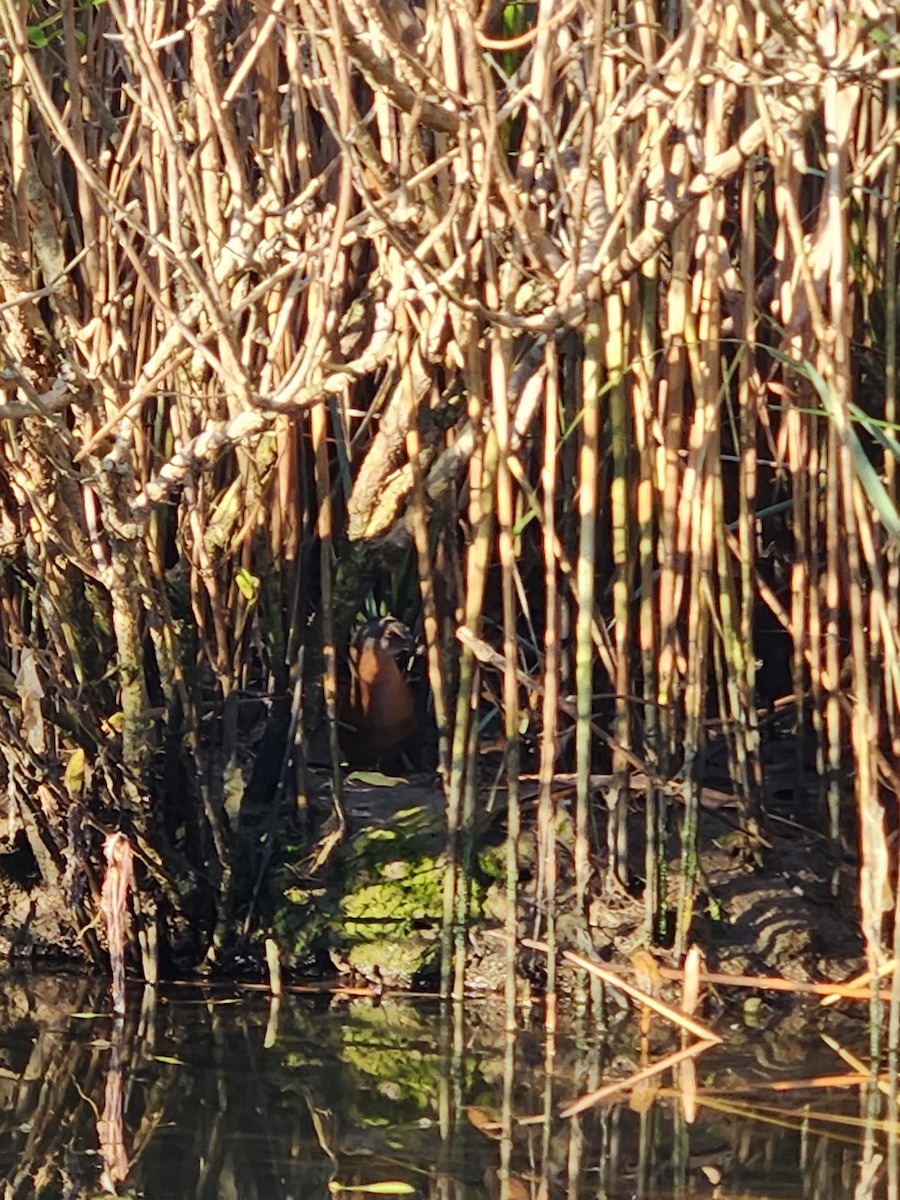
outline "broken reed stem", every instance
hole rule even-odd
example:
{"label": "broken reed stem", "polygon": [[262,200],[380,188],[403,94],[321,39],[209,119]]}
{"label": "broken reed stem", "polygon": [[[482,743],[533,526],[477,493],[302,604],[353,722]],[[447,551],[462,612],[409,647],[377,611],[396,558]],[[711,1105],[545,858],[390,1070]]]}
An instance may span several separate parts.
{"label": "broken reed stem", "polygon": [[[583,970],[662,1016],[673,1024],[705,1042],[720,1043],[723,1039],[716,1033],[686,1014],[632,985],[615,972],[570,950],[563,950],[559,953],[562,960]],[[522,946],[547,954],[549,948],[545,942],[529,938],[523,938],[519,940]]]}
{"label": "broken reed stem", "polygon": [[121,831],[107,836],[104,840],[104,854],[107,865],[101,896],[101,912],[105,923],[112,979],[111,990],[114,1012],[120,1015],[126,1012],[126,919],[128,908],[128,898],[134,877],[132,848],[126,836]]}

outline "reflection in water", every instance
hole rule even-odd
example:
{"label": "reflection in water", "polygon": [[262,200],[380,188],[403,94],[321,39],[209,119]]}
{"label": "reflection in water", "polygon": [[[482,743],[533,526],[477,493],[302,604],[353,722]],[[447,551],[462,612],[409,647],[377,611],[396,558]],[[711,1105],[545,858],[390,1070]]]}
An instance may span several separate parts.
{"label": "reflection in water", "polygon": [[124,1020],[120,1014],[112,1020],[112,1030],[109,1062],[105,1080],[103,1113],[97,1122],[97,1135],[100,1155],[104,1165],[100,1178],[101,1186],[108,1192],[115,1193],[117,1184],[127,1178],[129,1167],[128,1155],[125,1143],[124,1122],[124,1075],[123,1064]]}
{"label": "reflection in water", "polygon": [[[625,1013],[606,1035],[583,1019],[570,1021],[548,1042],[539,1027],[504,1033],[502,1007],[479,1002],[442,1018],[437,1005],[312,1000],[284,994],[276,1017],[264,996],[185,987],[129,995],[129,1016],[110,1017],[104,982],[54,977],[6,978],[0,1003],[0,1165],[7,1197],[93,1197],[100,1190],[155,1198],[279,1200],[397,1183],[439,1200],[575,1198],[809,1196],[818,1199],[883,1193],[888,1129],[878,1094],[861,1083],[823,1088],[815,1075],[847,1071],[806,1021],[795,1021],[789,1036],[736,1034],[732,1046],[713,1049],[565,1119],[561,1113],[573,1099],[640,1070],[637,1018]],[[651,1036],[651,1061],[679,1048],[662,1029]]]}

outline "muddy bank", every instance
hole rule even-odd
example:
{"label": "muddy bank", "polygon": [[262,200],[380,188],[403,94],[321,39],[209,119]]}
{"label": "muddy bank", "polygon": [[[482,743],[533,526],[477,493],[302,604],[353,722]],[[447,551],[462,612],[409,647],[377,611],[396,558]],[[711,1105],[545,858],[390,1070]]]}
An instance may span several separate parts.
{"label": "muddy bank", "polygon": [[[382,987],[434,990],[437,985],[447,861],[444,796],[432,775],[399,779],[371,774],[350,775],[344,790],[344,831],[339,830],[325,773],[313,777],[312,802],[301,827],[295,812],[245,831],[240,863],[246,878],[244,907],[235,912],[230,941],[220,959],[219,972],[263,977],[265,937],[275,938],[287,977],[318,979],[337,976]],[[691,939],[703,949],[709,969],[735,974],[782,976],[794,980],[840,980],[863,970],[863,948],[857,927],[853,864],[836,862],[827,840],[818,832],[819,818],[813,800],[798,803],[795,793],[770,795],[762,838],[753,843],[741,829],[738,813],[721,792],[709,791],[699,814],[699,885]],[[586,923],[574,918],[572,799],[563,790],[557,798],[558,943],[591,954],[601,961],[624,963],[647,942],[640,859],[636,853],[628,889],[611,880],[603,856],[595,858]],[[42,879],[24,837],[0,858],[0,957],[17,961],[82,961],[85,936],[102,936],[101,929],[75,930],[63,876],[52,886]],[[502,793],[479,809],[469,891],[468,983],[475,992],[501,989],[505,958],[502,943],[490,935],[506,922],[505,848],[506,822]],[[524,937],[543,932],[536,920],[538,879],[535,788],[525,784],[520,844],[518,933]],[[674,923],[680,850],[677,810],[671,819],[668,849],[668,914]],[[522,950],[519,965],[523,985],[540,992],[546,969],[540,955]],[[630,797],[628,821],[631,845],[642,847],[643,799],[639,787]],[[596,845],[606,845],[606,803],[598,792]],[[671,962],[672,953],[664,935],[652,949],[660,963]]]}
{"label": "muddy bank", "polygon": [[[388,986],[434,987],[436,977],[446,861],[443,795],[432,780],[382,781],[382,785],[351,776],[345,791],[346,836],[323,869],[314,870],[315,855],[283,856],[271,893],[272,921],[288,965],[299,972],[331,963],[340,971]],[[778,975],[798,981],[842,979],[863,969],[863,950],[852,891],[853,872],[842,878],[826,839],[817,830],[813,805],[802,812],[793,798],[772,804],[759,844],[750,845],[733,807],[720,801],[701,808],[699,840],[699,887],[691,940],[703,949],[709,968],[735,974]],[[608,961],[625,961],[647,941],[639,861],[634,864],[630,890],[609,881],[603,857],[596,858],[585,927],[575,919],[570,845],[573,841],[570,803],[562,798],[558,804],[559,941]],[[502,979],[503,952],[495,938],[483,936],[505,924],[507,906],[504,849],[506,829],[502,798],[496,798],[493,810],[480,811],[471,871],[469,981],[472,988],[495,989]],[[538,876],[535,801],[526,798],[519,847],[519,934],[534,934]],[[669,916],[674,923],[680,848],[675,820],[669,844]],[[521,976],[540,989],[543,969],[539,956],[523,952],[520,963]],[[633,846],[641,846],[642,798],[633,795],[628,820],[634,827]],[[662,963],[672,956],[664,939],[653,951]],[[606,842],[601,822],[596,842]],[[602,819],[606,804],[594,805]]]}

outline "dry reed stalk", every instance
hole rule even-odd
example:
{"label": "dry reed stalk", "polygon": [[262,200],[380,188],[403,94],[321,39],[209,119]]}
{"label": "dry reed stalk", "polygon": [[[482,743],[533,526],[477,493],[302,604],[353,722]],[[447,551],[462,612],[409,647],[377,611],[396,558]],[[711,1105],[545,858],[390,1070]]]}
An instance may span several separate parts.
{"label": "dry reed stalk", "polygon": [[[880,960],[882,915],[888,907],[887,852],[883,810],[878,798],[872,752],[875,730],[870,705],[864,603],[860,575],[859,518],[868,516],[854,504],[857,485],[846,429],[847,411],[851,391],[850,344],[852,335],[847,290],[849,267],[846,212],[844,205],[848,159],[847,141],[859,103],[859,88],[839,86],[831,75],[824,82],[824,114],[826,178],[823,202],[827,209],[828,222],[824,232],[829,245],[828,292],[832,322],[826,375],[835,416],[833,422],[840,438],[840,466],[843,495],[843,532],[852,658],[852,684],[855,695],[851,733],[857,767],[856,786],[862,856],[859,886],[862,930],[866,940],[870,970],[874,970]],[[819,43],[825,55],[853,58],[855,34],[848,26],[839,33],[836,12],[824,18]]]}
{"label": "dry reed stalk", "polygon": [[[423,616],[423,634],[427,651],[428,677],[438,735],[437,768],[445,788],[449,788],[451,765],[451,747],[447,688],[448,680],[442,659],[441,628],[437,603],[435,571],[429,540],[428,515],[424,486],[419,460],[422,453],[422,446],[415,422],[406,435],[407,452],[412,469],[413,486],[411,510]],[[407,385],[408,404],[415,407],[410,380]]]}
{"label": "dry reed stalk", "polygon": [[[503,647],[504,665],[503,682],[508,790],[506,845],[506,963],[505,992],[507,1029],[515,1029],[517,992],[516,961],[516,937],[518,930],[519,892],[519,840],[520,832],[519,777],[520,772],[519,689],[516,671],[518,655],[514,577],[515,557],[513,530],[515,511],[512,476],[509,465],[510,441],[509,416],[507,405],[507,350],[503,336],[494,336],[491,347],[492,423],[497,435],[497,509],[498,547],[502,575]],[[491,279],[486,293],[489,301],[497,303],[496,282]]]}
{"label": "dry reed stalk", "polygon": [[[879,214],[884,225],[881,255],[884,265],[885,343],[885,383],[884,416],[887,427],[896,431],[898,420],[898,358],[897,349],[898,327],[898,203],[900,199],[900,158],[897,133],[900,122],[900,93],[896,80],[890,80],[886,88],[883,132],[888,141],[882,203]],[[884,617],[889,629],[900,629],[900,551],[896,545],[890,545],[886,552]],[[890,1060],[895,1063],[900,1043],[900,974],[895,971],[892,980],[892,995],[889,1015],[887,1047]],[[885,709],[890,747],[895,757],[900,751],[900,691],[895,681],[886,698]],[[900,487],[896,457],[886,447],[882,464],[886,488],[895,510],[900,511]],[[894,892],[892,953],[894,960],[900,958],[900,860],[897,862],[892,881]],[[893,1106],[897,1100],[897,1072],[895,1067],[891,1073]],[[892,1170],[896,1173],[896,1155],[891,1155]],[[897,33],[896,17],[892,24],[893,36]]]}
{"label": "dry reed stalk", "polygon": [[324,663],[323,690],[329,727],[334,799],[340,813],[341,790],[340,753],[338,742],[337,709],[337,658],[334,621],[332,558],[333,533],[329,463],[325,441],[327,434],[325,414],[321,407],[315,407],[310,416],[311,433],[316,461],[317,514],[317,530],[321,547],[320,563],[322,576],[323,610],[323,647]]}
{"label": "dry reed stalk", "polygon": [[541,736],[539,776],[538,845],[538,876],[536,886],[539,906],[538,913],[544,920],[544,928],[534,930],[534,937],[544,937],[548,946],[545,1027],[551,1033],[556,1029],[556,895],[558,875],[557,839],[557,812],[553,794],[553,781],[559,746],[557,709],[559,698],[561,664],[560,647],[560,606],[557,583],[555,498],[557,489],[558,409],[557,355],[555,345],[548,341],[546,348],[547,379],[544,408],[544,454],[541,476],[543,498],[542,519],[542,535],[545,589],[543,697],[541,715]]}
{"label": "dry reed stalk", "polygon": [[[658,689],[657,678],[660,625],[656,617],[654,580],[657,572],[656,515],[653,497],[656,447],[653,434],[655,384],[652,376],[657,344],[659,263],[651,259],[641,268],[640,285],[633,290],[631,321],[636,351],[631,368],[633,393],[633,423],[638,456],[634,522],[635,546],[639,562],[639,615],[637,620],[640,648],[640,667],[647,762],[657,770],[666,740],[660,725],[664,719],[657,707]],[[663,915],[662,879],[665,868],[664,828],[666,823],[665,802],[655,789],[648,789],[645,805],[644,890],[645,933],[649,943],[662,931]],[[652,6],[642,2],[635,5],[637,48],[645,65],[655,61],[658,48]],[[660,150],[661,115],[652,109],[648,114],[646,138],[653,151],[647,155],[648,179],[659,179],[666,169]],[[650,224],[659,217],[659,204],[650,198],[645,211]]]}
{"label": "dry reed stalk", "polygon": [[[442,995],[450,994],[452,962],[452,994],[461,999],[464,987],[465,961],[465,927],[468,917],[468,883],[467,866],[472,850],[475,785],[475,763],[470,754],[477,703],[478,668],[475,655],[465,647],[461,658],[452,745],[451,773],[447,804],[448,836],[447,852],[448,860],[444,889],[441,982]],[[497,446],[495,437],[489,435],[479,454],[473,457],[470,472],[470,524],[472,535],[466,563],[465,604],[466,626],[476,631],[481,629],[486,570],[489,560],[495,508],[495,481],[497,466]],[[470,419],[475,430],[481,430],[483,398],[487,394],[486,379],[478,374],[480,363],[470,349],[467,374]]]}
{"label": "dry reed stalk", "polygon": [[[616,699],[613,729],[616,742],[628,749],[632,741],[631,697],[637,689],[632,685],[630,587],[632,548],[630,502],[632,469],[630,459],[630,437],[625,379],[625,346],[630,334],[621,297],[609,297],[605,306],[606,341],[605,350],[605,370],[609,383],[609,415],[612,445],[612,478],[610,488],[610,511],[612,554],[612,606],[615,631],[615,654],[616,672],[613,682]],[[612,792],[607,836],[609,879],[627,888],[629,882],[627,820],[627,794],[628,762],[620,753],[613,752],[613,770],[621,779],[621,785]]]}
{"label": "dry reed stalk", "polygon": [[575,673],[577,710],[576,731],[576,769],[579,782],[576,795],[575,864],[576,910],[584,912],[591,875],[590,856],[591,830],[589,796],[592,750],[591,721],[593,709],[594,657],[591,630],[595,599],[597,510],[601,417],[600,408],[602,389],[602,306],[595,302],[590,306],[586,326],[581,406],[582,420],[582,440],[579,467],[579,513],[580,525],[576,571],[577,605]]}
{"label": "dry reed stalk", "polygon": [[[615,696],[611,730],[617,743],[627,749],[631,742],[630,696],[634,693],[630,647],[631,630],[629,562],[631,551],[630,513],[631,467],[626,370],[631,332],[628,322],[630,282],[605,297],[597,314],[601,319],[602,337],[598,348],[603,384],[600,395],[606,402],[612,454],[608,498],[599,492],[595,521],[608,540],[609,551],[596,551],[597,570],[610,572],[614,653],[614,672],[611,679]],[[582,258],[603,253],[610,257],[621,251],[623,240],[619,226],[629,226],[634,176],[628,178],[629,167],[639,171],[629,139],[623,139],[624,154],[617,160],[607,153],[599,161],[596,180],[588,178],[585,185],[580,254]],[[587,95],[593,98],[585,113],[584,145],[600,145],[615,127],[617,101],[627,88],[628,72],[625,56],[628,33],[612,3],[601,18],[606,34],[606,53],[585,59],[583,70]],[[627,803],[628,759],[614,750],[612,765],[621,782],[607,795],[607,885],[629,886]],[[617,221],[611,219],[621,199]],[[582,149],[582,173],[587,161]]]}
{"label": "dry reed stalk", "polygon": [[[896,81],[889,81],[886,91],[885,131],[889,138],[885,175],[884,198],[881,214],[884,224],[885,352],[885,420],[889,427],[896,427],[898,418],[897,328],[898,252],[897,200],[900,195],[900,159],[896,134],[898,123],[898,87]],[[898,1086],[897,1057],[900,1046],[900,973],[895,970],[892,977],[891,1000],[888,1021],[887,1050],[891,1067],[891,1104],[896,1107]],[[886,614],[887,622],[894,628],[900,628],[900,553],[895,546],[888,550]],[[894,896],[892,955],[894,962],[900,958],[900,859],[893,878]],[[900,494],[897,465],[892,454],[886,450],[883,463],[886,488],[896,509],[900,510]],[[900,750],[900,707],[896,700],[896,687],[888,698],[887,708],[892,750],[896,755]],[[893,1188],[897,1189],[896,1170],[897,1156],[894,1152],[890,1157]],[[897,24],[895,20],[892,30],[896,36]]]}

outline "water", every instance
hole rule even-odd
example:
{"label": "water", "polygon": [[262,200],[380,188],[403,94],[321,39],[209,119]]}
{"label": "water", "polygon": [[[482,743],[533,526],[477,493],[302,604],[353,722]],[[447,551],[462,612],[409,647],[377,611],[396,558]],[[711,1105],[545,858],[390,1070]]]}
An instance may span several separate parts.
{"label": "water", "polygon": [[[795,1015],[752,1033],[721,1015],[716,1026],[730,1042],[695,1059],[696,1096],[683,1070],[674,1084],[671,1071],[568,1119],[559,1114],[568,1100],[641,1067],[638,1024],[632,1013],[618,1014],[606,1035],[585,1019],[569,1019],[550,1056],[538,1015],[513,1035],[504,1034],[501,1007],[481,1000],[445,1020],[436,1004],[285,996],[274,1010],[265,993],[177,986],[129,994],[132,1010],[121,1023],[110,1018],[104,987],[93,980],[34,976],[5,978],[0,1001],[0,1167],[7,1200],[13,1197],[87,1197],[111,1192],[160,1200],[289,1200],[353,1191],[359,1197],[396,1190],[449,1200],[491,1197],[629,1200],[633,1197],[841,1197],[885,1194],[887,1134],[865,1118],[867,1090],[856,1085],[819,1088],[810,1077],[851,1072],[814,1029],[809,1015]],[[653,1030],[644,1061],[656,1061],[680,1045],[662,1026]],[[838,1028],[864,1030],[832,1011],[826,1019]],[[777,1092],[775,1084],[806,1079],[809,1085]],[[861,1184],[868,1164],[874,1167],[871,1184]]]}

